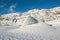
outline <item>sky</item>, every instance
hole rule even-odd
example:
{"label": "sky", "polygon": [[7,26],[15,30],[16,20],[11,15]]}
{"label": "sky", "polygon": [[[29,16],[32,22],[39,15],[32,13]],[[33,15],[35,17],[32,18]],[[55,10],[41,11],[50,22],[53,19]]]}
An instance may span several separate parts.
{"label": "sky", "polygon": [[0,0],[0,14],[12,13],[17,12],[25,12],[29,10],[36,9],[47,9],[45,8],[49,9],[47,8],[59,7],[60,5],[60,0]]}

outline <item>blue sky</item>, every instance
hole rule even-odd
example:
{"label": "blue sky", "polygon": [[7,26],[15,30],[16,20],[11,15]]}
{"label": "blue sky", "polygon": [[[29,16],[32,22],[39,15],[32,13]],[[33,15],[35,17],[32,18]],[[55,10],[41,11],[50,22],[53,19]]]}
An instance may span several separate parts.
{"label": "blue sky", "polygon": [[25,12],[32,9],[37,9],[48,8],[46,9],[56,7],[60,6],[60,0],[0,0],[0,14],[8,13],[17,12]]}

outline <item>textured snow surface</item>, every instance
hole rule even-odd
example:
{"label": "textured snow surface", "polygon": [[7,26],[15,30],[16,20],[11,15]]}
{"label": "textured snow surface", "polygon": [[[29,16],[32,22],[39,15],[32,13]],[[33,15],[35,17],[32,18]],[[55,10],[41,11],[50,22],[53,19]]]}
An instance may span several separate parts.
{"label": "textured snow surface", "polygon": [[23,14],[19,13],[15,13],[5,14],[0,16],[0,40],[60,40],[60,7],[57,7],[49,9],[44,9],[38,10],[40,9],[34,9],[27,12],[21,13]]}
{"label": "textured snow surface", "polygon": [[[3,29],[2,30],[0,29],[0,40],[60,40],[60,28],[56,28],[56,27],[50,26],[47,24],[46,23],[42,23],[42,22],[36,24],[32,24],[33,25],[23,26],[23,27],[18,27],[19,28],[7,29],[7,28],[6,29]],[[13,26],[12,26],[13,27]],[[7,29],[7,30],[6,29]]]}

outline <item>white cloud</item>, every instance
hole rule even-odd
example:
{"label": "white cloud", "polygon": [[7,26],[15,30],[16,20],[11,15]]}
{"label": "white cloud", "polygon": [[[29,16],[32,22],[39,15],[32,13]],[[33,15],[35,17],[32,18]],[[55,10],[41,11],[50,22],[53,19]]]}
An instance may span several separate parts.
{"label": "white cloud", "polygon": [[14,8],[16,8],[16,4],[14,4],[9,7],[9,12],[15,12]]}

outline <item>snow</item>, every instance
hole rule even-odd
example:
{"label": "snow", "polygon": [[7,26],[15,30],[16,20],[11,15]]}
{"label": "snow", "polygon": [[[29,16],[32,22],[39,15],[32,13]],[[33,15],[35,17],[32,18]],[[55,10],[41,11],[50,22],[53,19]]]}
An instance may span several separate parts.
{"label": "snow", "polygon": [[59,29],[57,29],[54,27],[48,25],[48,24],[41,22],[39,23],[30,25],[16,28],[17,29],[12,28],[14,29],[9,29],[5,30],[7,29],[3,30],[0,30],[0,39],[3,40],[3,39],[6,40],[59,40],[60,38],[60,34]]}
{"label": "snow", "polygon": [[48,24],[53,26],[57,28],[60,28],[60,19],[56,20],[45,22]]}
{"label": "snow", "polygon": [[14,13],[6,14],[0,16],[0,40],[60,40],[60,13],[59,15],[60,11],[60,7],[54,7],[56,8],[48,9],[44,9],[38,10],[40,9],[34,9],[27,12],[25,12],[22,14],[18,13]]}

